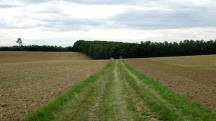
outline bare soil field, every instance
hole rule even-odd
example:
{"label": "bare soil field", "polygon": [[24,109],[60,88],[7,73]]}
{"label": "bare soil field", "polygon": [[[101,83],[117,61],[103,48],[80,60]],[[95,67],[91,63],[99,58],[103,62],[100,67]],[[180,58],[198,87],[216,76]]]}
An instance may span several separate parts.
{"label": "bare soil field", "polygon": [[82,80],[86,79],[90,75],[91,75],[99,70],[105,65],[106,61],[100,60],[97,61],[91,60],[86,56],[79,53],[67,52],[6,52],[0,52],[0,107],[0,117],[1,121],[18,121],[23,119],[23,117],[37,107],[40,106],[70,87],[75,83]]}
{"label": "bare soil field", "polygon": [[164,57],[155,59],[155,60],[169,64],[176,65],[184,67],[191,67],[200,69],[209,70],[216,70],[216,55],[202,55],[198,56],[189,56],[173,57]]}
{"label": "bare soil field", "polygon": [[91,59],[87,56],[83,54],[76,52],[28,52],[22,51],[18,52],[14,51],[2,51],[4,52],[0,52],[0,64],[4,63],[21,62],[27,62],[38,61],[55,60],[88,60]]}
{"label": "bare soil field", "polygon": [[216,55],[206,55],[204,56],[196,56],[174,57],[155,58],[137,59],[128,59],[128,62],[136,67],[140,70],[145,74],[153,78],[162,82],[168,86],[184,94],[185,94],[201,103],[206,106],[214,110],[216,110],[216,71],[214,65],[216,65]]}

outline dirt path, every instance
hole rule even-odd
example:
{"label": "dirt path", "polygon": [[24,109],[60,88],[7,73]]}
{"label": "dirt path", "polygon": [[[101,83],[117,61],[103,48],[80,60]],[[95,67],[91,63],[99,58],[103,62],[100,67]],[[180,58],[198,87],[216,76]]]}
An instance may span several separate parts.
{"label": "dirt path", "polygon": [[[87,86],[83,86],[78,93],[68,92],[74,95],[74,98],[67,99],[67,95],[65,97],[68,101],[66,101],[58,108],[59,103],[49,104],[55,107],[50,107],[42,108],[40,112],[36,113],[26,121],[51,121],[49,120],[56,121],[146,121],[157,121],[161,120],[172,121],[186,121],[203,120],[210,121],[216,118],[215,112],[209,111],[198,104],[192,101],[188,98],[179,94],[160,84],[159,82],[146,77],[140,74],[130,66],[126,64],[121,60],[111,60],[107,67],[95,77],[93,82],[88,84]],[[57,101],[62,100],[60,97]],[[56,110],[48,110],[52,108]],[[46,114],[50,111],[51,113]],[[41,117],[42,113],[44,116]],[[70,97],[72,95],[68,95]]]}

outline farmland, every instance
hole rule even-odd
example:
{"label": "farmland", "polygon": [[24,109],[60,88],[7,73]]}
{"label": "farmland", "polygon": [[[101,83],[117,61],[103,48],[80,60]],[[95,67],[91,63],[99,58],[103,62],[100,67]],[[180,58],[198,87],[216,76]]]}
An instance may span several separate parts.
{"label": "farmland", "polygon": [[0,121],[216,121],[216,15],[216,0],[0,0]]}
{"label": "farmland", "polygon": [[126,63],[122,60],[111,60],[105,68],[100,72],[83,81],[72,87],[66,92],[55,99],[51,101],[46,105],[44,107],[40,108],[27,117],[24,121],[51,121],[49,120],[58,121],[72,121],[70,120],[79,121],[87,120],[92,121],[118,121],[123,120],[127,121],[134,120],[155,120],[153,121],[162,120],[177,121],[192,120],[190,121],[199,120],[203,120],[208,121],[215,120],[216,116],[215,112],[210,111],[189,98],[185,96],[175,92],[159,82],[148,77],[142,74],[132,66]]}
{"label": "farmland", "polygon": [[138,121],[156,121],[160,120],[177,121],[195,121],[211,121],[216,120],[215,103],[215,70],[213,66],[215,65],[215,55],[201,56],[192,56],[134,59],[121,59],[99,60],[92,60],[88,57],[80,53],[74,52],[1,52],[0,55],[5,58],[0,58],[0,109],[1,115],[0,119],[3,121],[12,121],[16,120],[33,121],[81,121],[85,120],[92,121],[129,121],[133,120]]}
{"label": "farmland", "polygon": [[198,101],[204,105],[215,110],[216,108],[216,79],[216,55],[204,55],[200,56],[192,56],[170,57],[153,58],[143,59],[128,59],[129,63],[134,65],[135,66],[144,73],[149,76],[157,80],[159,80],[163,83],[177,91],[178,91]]}
{"label": "farmland", "polygon": [[0,52],[0,56],[1,56],[0,60],[0,64],[7,63],[11,63],[16,62],[14,63],[21,62],[28,62],[45,61],[53,61],[58,60],[56,61],[63,60],[87,60],[91,59],[89,57],[79,53],[73,52],[75,53],[67,52],[29,52],[25,51],[21,52],[11,51],[2,51],[4,52]]}
{"label": "farmland", "polygon": [[61,93],[66,90],[75,83],[86,78],[92,74],[98,71],[103,67],[106,62],[104,61],[94,61],[82,54],[73,52],[0,52],[0,107],[0,121],[13,121],[23,119],[23,117],[37,107],[40,106]]}

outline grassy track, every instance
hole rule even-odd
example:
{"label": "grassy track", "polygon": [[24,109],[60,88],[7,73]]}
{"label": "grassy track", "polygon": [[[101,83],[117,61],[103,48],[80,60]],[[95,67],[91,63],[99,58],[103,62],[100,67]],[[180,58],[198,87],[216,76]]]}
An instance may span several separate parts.
{"label": "grassy track", "polygon": [[85,121],[83,120],[92,121],[146,121],[144,120],[151,121],[163,120],[174,121],[212,121],[216,120],[216,113],[208,110],[190,99],[171,90],[167,87],[156,81],[143,75],[133,67],[122,60],[111,60],[107,66],[101,72],[78,84],[74,86],[69,90],[48,104],[34,112],[25,119],[25,121],[73,121]]}

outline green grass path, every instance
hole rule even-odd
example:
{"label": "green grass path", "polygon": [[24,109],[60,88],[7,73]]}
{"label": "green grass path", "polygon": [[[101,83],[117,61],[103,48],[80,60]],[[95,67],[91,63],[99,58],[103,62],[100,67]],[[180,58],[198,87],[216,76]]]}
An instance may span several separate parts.
{"label": "green grass path", "polygon": [[52,100],[47,104],[39,108],[28,116],[26,117],[25,121],[157,121],[161,120],[168,121],[216,121],[216,112],[211,111],[185,96],[181,95],[165,86],[159,82],[148,77],[142,74],[137,70],[133,67],[122,60],[111,60],[104,69],[100,72],[77,84],[70,89],[66,91],[61,95]]}

